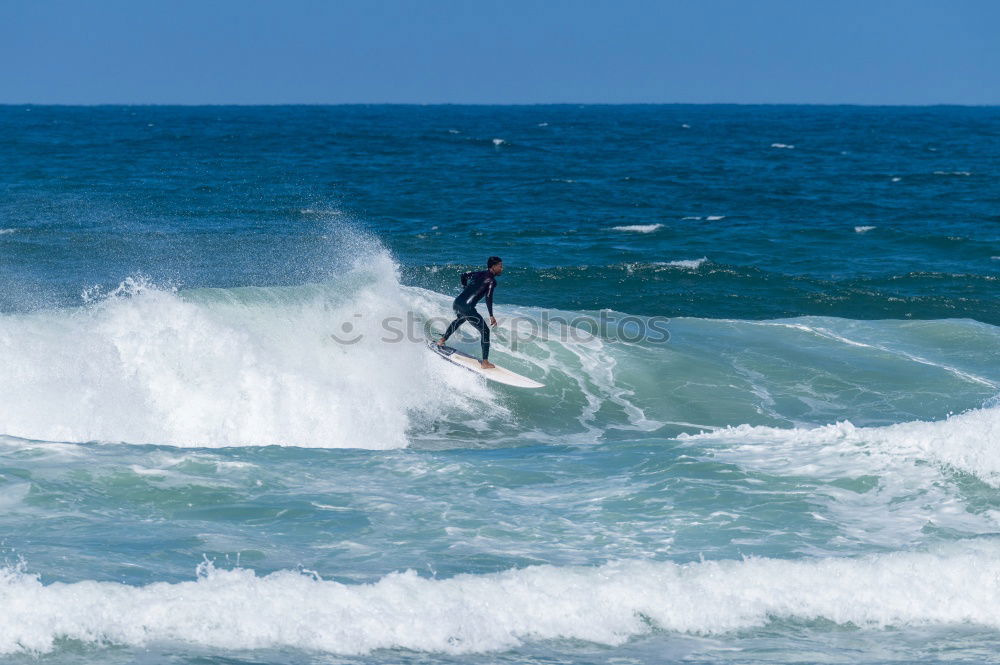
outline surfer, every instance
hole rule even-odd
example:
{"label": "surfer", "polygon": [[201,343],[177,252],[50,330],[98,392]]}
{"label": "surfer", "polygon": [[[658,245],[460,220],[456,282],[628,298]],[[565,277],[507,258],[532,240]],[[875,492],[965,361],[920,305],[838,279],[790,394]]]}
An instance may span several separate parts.
{"label": "surfer", "polygon": [[476,309],[477,303],[485,296],[491,326],[496,326],[497,322],[493,314],[493,294],[496,284],[496,277],[504,272],[501,257],[493,256],[487,260],[487,270],[466,272],[461,275],[461,283],[464,289],[453,302],[453,309],[457,317],[449,326],[438,342],[438,346],[444,346],[447,340],[464,322],[468,321],[478,330],[481,336],[482,355],[481,366],[484,370],[496,367],[488,359],[490,344],[490,332],[483,318]]}

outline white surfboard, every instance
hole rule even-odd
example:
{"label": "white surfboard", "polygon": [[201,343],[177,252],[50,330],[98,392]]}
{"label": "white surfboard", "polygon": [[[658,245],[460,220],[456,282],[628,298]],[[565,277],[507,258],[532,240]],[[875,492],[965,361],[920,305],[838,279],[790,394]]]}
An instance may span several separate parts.
{"label": "white surfboard", "polygon": [[480,364],[480,360],[451,347],[445,346],[438,346],[436,342],[431,341],[427,344],[431,350],[446,360],[480,375],[490,380],[512,386],[524,388],[538,388],[545,385],[499,366],[489,369],[483,369]]}

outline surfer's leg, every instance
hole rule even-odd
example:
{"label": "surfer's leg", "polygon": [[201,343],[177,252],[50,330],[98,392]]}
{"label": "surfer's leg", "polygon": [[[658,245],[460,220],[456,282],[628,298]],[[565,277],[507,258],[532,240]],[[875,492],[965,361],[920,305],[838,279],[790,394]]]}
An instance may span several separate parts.
{"label": "surfer's leg", "polygon": [[468,320],[474,325],[481,335],[482,359],[484,364],[488,364],[488,358],[490,347],[490,331],[484,319],[478,312],[474,310],[473,315],[468,317]]}
{"label": "surfer's leg", "polygon": [[469,312],[462,308],[460,308],[457,304],[452,306],[457,318],[450,324],[441,338],[438,343],[442,347],[447,340],[466,320],[470,320]]}
{"label": "surfer's leg", "polygon": [[443,345],[447,340],[460,326],[465,321],[465,317],[459,316],[449,325],[445,332],[440,339],[439,344]]}

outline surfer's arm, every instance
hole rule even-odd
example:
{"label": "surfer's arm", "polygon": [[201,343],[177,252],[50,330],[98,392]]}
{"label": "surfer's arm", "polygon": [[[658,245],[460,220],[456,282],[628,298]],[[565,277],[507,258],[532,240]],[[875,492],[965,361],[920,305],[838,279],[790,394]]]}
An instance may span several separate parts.
{"label": "surfer's arm", "polygon": [[460,279],[462,287],[466,286],[469,278],[473,273],[471,270],[470,272],[466,272],[461,274]]}
{"label": "surfer's arm", "polygon": [[493,296],[494,288],[496,283],[495,280],[490,280],[485,297],[488,313],[495,326],[495,321],[493,313]]}

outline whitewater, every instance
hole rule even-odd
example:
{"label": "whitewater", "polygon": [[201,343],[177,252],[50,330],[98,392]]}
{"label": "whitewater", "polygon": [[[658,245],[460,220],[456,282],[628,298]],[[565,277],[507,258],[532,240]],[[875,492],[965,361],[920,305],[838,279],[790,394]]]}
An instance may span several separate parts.
{"label": "whitewater", "polygon": [[163,641],[182,641],[202,646],[240,650],[286,647],[345,654],[361,654],[391,648],[458,654],[494,651],[519,646],[526,640],[576,639],[616,646],[657,629],[702,634],[727,633],[780,620],[825,620],[869,629],[934,624],[970,623],[996,629],[1000,622],[992,609],[1000,599],[1000,545],[994,541],[924,553],[793,562],[765,559],[684,564],[621,562],[590,569],[535,567],[482,576],[461,575],[445,580],[422,579],[412,570],[389,575],[372,584],[346,585],[299,572],[282,571],[259,577],[247,569],[217,570],[210,564],[200,565],[196,581],[133,587],[107,582],[41,585],[35,577],[8,570],[0,579],[5,606],[19,618],[18,626],[0,635],[0,654],[18,651],[51,652],[57,637],[87,643],[141,646]]}

